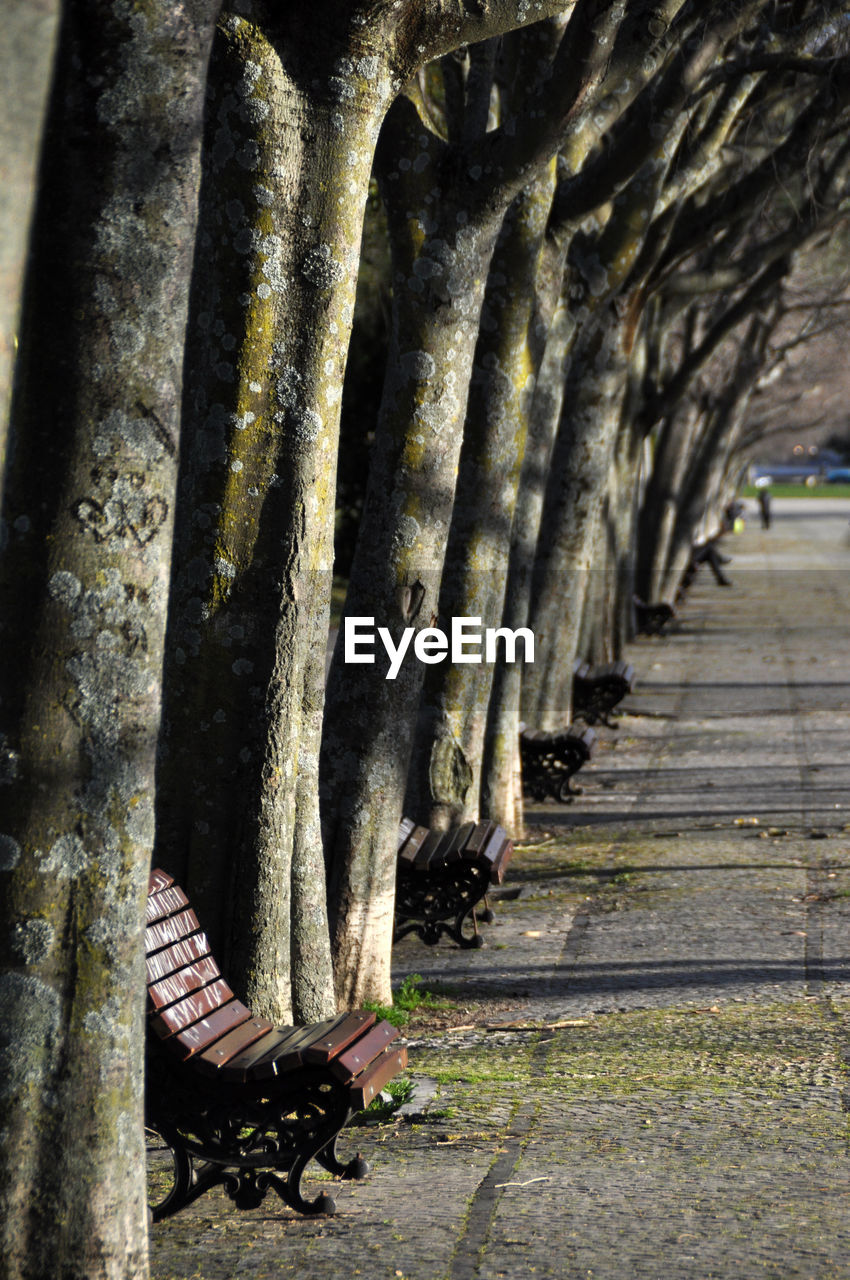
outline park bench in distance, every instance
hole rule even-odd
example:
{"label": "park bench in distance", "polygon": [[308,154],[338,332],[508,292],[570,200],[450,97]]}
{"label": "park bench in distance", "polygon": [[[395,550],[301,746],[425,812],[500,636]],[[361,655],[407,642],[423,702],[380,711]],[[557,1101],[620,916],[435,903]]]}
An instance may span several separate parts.
{"label": "park bench in distance", "polygon": [[[404,818],[399,827],[394,942],[414,931],[427,944],[434,945],[445,933],[464,948],[479,947],[484,943],[477,924],[494,919],[486,898],[489,885],[501,883],[513,851],[513,843],[502,828],[493,822],[467,823],[443,834],[418,825]],[[479,913],[476,906],[483,898],[484,908]]]}
{"label": "park bench in distance", "polygon": [[526,794],[541,803],[550,794],[561,803],[569,803],[575,794],[581,794],[581,788],[572,786],[571,779],[590,758],[596,738],[593,728],[580,724],[573,724],[565,728],[549,732],[520,725],[520,748],[523,788]]}
{"label": "park bench in distance", "polygon": [[211,1187],[221,1183],[238,1208],[256,1208],[270,1189],[301,1214],[334,1213],[334,1201],[324,1192],[309,1202],[301,1195],[301,1176],[311,1159],[338,1177],[360,1178],[369,1170],[359,1155],[345,1165],[336,1156],[336,1138],[350,1117],[370,1104],[386,1083],[407,1065],[406,1048],[391,1045],[399,1032],[367,1011],[344,1014],[309,1027],[275,1027],[236,999],[218,968],[185,894],[165,872],[152,871],[147,902],[146,953],[148,1004],[146,1115],[150,1207],[154,1222],[178,1211]]}
{"label": "park bench in distance", "polygon": [[667,602],[648,603],[635,595],[633,601],[636,630],[638,634],[657,635],[662,633],[666,625],[676,617],[675,607]]}
{"label": "park bench in distance", "polygon": [[577,660],[573,669],[573,703],[575,713],[589,725],[601,723],[610,728],[617,728],[610,718],[614,709],[632,688],[634,681],[634,666],[621,660],[612,663],[593,665]]}

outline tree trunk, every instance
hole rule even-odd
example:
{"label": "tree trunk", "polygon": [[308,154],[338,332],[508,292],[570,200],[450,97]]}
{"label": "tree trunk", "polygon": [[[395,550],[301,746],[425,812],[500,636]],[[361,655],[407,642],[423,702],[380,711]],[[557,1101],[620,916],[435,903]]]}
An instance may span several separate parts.
{"label": "tree trunk", "polygon": [[[513,526],[502,626],[514,630],[528,625],[533,567],[551,452],[561,412],[564,387],[564,364],[574,323],[566,307],[559,303],[554,309],[547,328],[546,344],[534,393]],[[522,832],[522,794],[518,746],[520,700],[524,669],[518,664],[501,663],[495,670],[488,720],[481,792],[481,813],[517,836]],[[560,262],[558,276],[563,275]]]}
{"label": "tree trunk", "polygon": [[588,322],[573,350],[564,401],[564,415],[552,456],[549,485],[542,515],[530,621],[536,640],[535,666],[526,669],[522,700],[522,718],[533,727],[551,730],[571,722],[572,665],[576,652],[583,602],[588,583],[596,521],[600,518],[605,484],[619,421],[630,351],[630,328],[621,309],[606,304]]}
{"label": "tree trunk", "polygon": [[65,11],[46,133],[11,421],[4,513],[11,534],[3,569],[2,741],[5,801],[0,860],[3,875],[2,964],[2,1255],[8,1277],[133,1278],[147,1276],[143,1094],[144,906],[153,837],[154,753],[159,720],[166,591],[171,550],[182,355],[198,175],[198,145],[215,4],[168,0],[131,17],[123,5],[73,4]]}
{"label": "tree trunk", "polygon": [[[503,613],[512,526],[529,413],[543,345],[531,331],[536,279],[554,184],[552,171],[524,193],[509,214],[492,262],[479,333],[439,606],[440,618],[471,617],[480,619],[482,627],[499,627]],[[427,826],[446,829],[461,821],[478,818],[485,731],[494,667],[482,651],[480,662],[435,664],[426,673],[408,787],[407,813]],[[521,665],[528,656],[524,639],[518,639],[513,657]],[[450,769],[441,767],[447,746],[456,756]],[[498,665],[505,663],[501,645]]]}
{"label": "tree trunk", "polygon": [[4,90],[0,114],[0,287],[0,479],[3,472],[11,382],[30,219],[35,190],[36,173],[52,67],[60,0],[8,0],[3,13],[3,38],[0,60]]}
{"label": "tree trunk", "polygon": [[[394,141],[381,176],[391,237],[394,287],[391,348],[366,497],[342,626],[348,617],[374,617],[374,627],[387,627],[397,645],[403,629],[436,626],[440,577],[452,507],[467,395],[486,275],[500,221],[486,210],[473,221],[456,173],[441,171],[445,146],[432,134],[424,134],[411,105],[402,99],[393,108]],[[410,653],[393,680],[386,679],[388,663],[378,648],[374,664],[346,663],[343,634],[337,644],[328,681],[322,765],[323,816],[338,993],[344,1002],[387,998],[394,897],[396,846],[424,665]],[[411,144],[418,163],[403,167]],[[437,187],[441,198],[424,203]]]}
{"label": "tree trunk", "polygon": [[[334,76],[351,33],[322,34],[322,48],[293,36],[293,15],[257,5],[251,21],[231,16],[221,23],[215,65],[217,92],[210,105],[203,222],[196,273],[187,411],[194,428],[182,458],[180,521],[168,669],[169,753],[162,766],[158,841],[166,866],[185,858],[185,877],[214,936],[225,940],[229,976],[254,1009],[280,1022],[292,1018],[291,952],[297,948],[298,1008],[329,1012],[335,1005],[330,979],[329,941],[315,882],[318,829],[317,756],[330,595],[339,401],[353,310],[361,229],[377,129],[391,91],[389,72],[377,55],[364,53],[370,74],[350,95]],[[303,908],[310,936],[289,926]],[[301,896],[312,885],[308,904],[291,896],[293,874]]]}
{"label": "tree trunk", "polygon": [[639,561],[638,594],[649,603],[673,600],[683,565],[671,565],[671,542],[689,458],[699,431],[700,412],[697,405],[687,400],[680,410],[668,416],[659,426],[654,441],[651,470],[647,480],[639,522]]}

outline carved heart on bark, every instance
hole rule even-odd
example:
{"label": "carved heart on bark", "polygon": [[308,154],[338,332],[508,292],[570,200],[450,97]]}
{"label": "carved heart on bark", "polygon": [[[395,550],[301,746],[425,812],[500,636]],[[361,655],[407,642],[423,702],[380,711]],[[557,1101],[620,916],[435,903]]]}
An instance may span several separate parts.
{"label": "carved heart on bark", "polygon": [[73,513],[86,530],[92,533],[98,543],[102,543],[110,537],[130,534],[140,546],[146,545],[154,537],[166,518],[168,511],[167,503],[160,496],[155,496],[140,504],[136,503],[125,504],[122,500],[110,499],[105,505],[93,498],[80,498],[71,509]]}

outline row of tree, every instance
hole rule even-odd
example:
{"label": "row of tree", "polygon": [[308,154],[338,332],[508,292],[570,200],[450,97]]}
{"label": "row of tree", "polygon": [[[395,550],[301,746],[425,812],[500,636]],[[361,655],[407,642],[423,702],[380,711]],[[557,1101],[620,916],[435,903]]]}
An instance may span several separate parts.
{"label": "row of tree", "polygon": [[[850,101],[847,0],[662,0],[310,0],[247,0],[222,8],[219,0],[64,0],[44,131],[8,434],[3,436],[4,520],[2,715],[2,930],[4,1266],[10,1276],[144,1276],[146,1267],[141,1125],[143,1046],[143,904],[152,856],[187,885],[241,995],[276,1020],[310,1020],[388,990],[396,837],[401,812],[438,827],[481,813],[518,830],[516,745],[519,719],[550,728],[569,721],[573,657],[615,655],[630,631],[632,593],[669,598],[702,522],[729,490],[747,407],[764,374],[795,256],[839,227],[847,203]],[[351,456],[363,481],[343,615],[372,618],[395,638],[463,616],[535,632],[534,666],[405,662],[392,682],[383,665],[348,665],[338,644],[325,682],[338,487],[345,496]],[[387,311],[385,369],[375,417],[339,425],[365,215],[372,181],[378,289]]]}

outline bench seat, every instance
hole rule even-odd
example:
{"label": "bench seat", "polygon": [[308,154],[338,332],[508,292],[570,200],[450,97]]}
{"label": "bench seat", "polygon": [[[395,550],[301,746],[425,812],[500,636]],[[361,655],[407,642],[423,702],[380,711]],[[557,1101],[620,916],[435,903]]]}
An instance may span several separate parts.
{"label": "bench seat", "polygon": [[[481,946],[484,942],[477,926],[494,918],[485,898],[490,884],[501,884],[513,851],[513,844],[501,827],[490,821],[464,824],[448,832],[437,832],[404,819],[399,827],[394,942],[414,931],[426,944],[433,945],[445,934],[464,948]],[[483,899],[485,908],[478,912],[477,906]]]}
{"label": "bench seat", "polygon": [[220,972],[187,897],[166,872],[151,872],[147,902],[146,951],[148,1005],[146,1123],[149,1136],[149,1181],[155,1184],[150,1208],[155,1221],[178,1211],[214,1185],[222,1185],[239,1208],[256,1207],[270,1188],[299,1213],[333,1213],[333,1200],[325,1193],[308,1202],[301,1193],[300,1180],[310,1159],[341,1177],[362,1177],[367,1170],[360,1156],[345,1164],[336,1155],[336,1138],[350,1117],[370,1104],[386,1083],[407,1066],[406,1048],[396,1045],[397,1029],[368,1011],[345,1013],[308,1027],[278,1026],[255,1014],[235,996]]}

